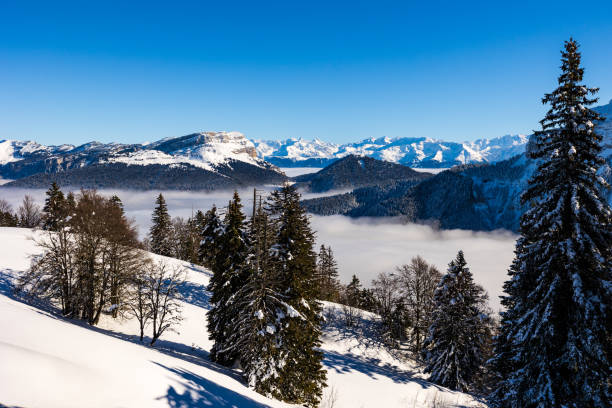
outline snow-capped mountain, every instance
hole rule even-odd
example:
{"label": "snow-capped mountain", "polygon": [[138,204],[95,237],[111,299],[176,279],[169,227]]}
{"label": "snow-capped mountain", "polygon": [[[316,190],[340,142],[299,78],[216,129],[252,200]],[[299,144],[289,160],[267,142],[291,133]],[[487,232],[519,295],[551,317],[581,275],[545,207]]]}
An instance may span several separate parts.
{"label": "snow-capped mountain", "polygon": [[[500,229],[518,231],[520,218],[525,209],[520,198],[536,168],[536,163],[524,154],[490,164],[458,166],[448,171],[444,171],[417,184],[401,182],[375,185],[356,189],[349,193],[306,200],[304,204],[310,212],[321,215],[343,214],[355,217],[368,216],[374,217],[387,216],[400,216],[411,222],[428,222],[446,229],[490,230]],[[594,109],[609,120],[597,123],[596,131],[602,136],[602,156],[607,162],[600,170],[602,177],[612,184],[612,101],[608,104]],[[603,194],[607,194],[608,202],[612,202],[612,189]],[[490,153],[496,149],[488,144]]]}
{"label": "snow-capped mountain", "polygon": [[55,181],[71,185],[99,188],[125,184],[125,188],[170,188],[199,189],[230,188],[237,186],[267,184],[281,181],[285,177],[279,169],[257,156],[254,144],[238,132],[205,132],[163,139],[153,143],[139,144],[127,144],[90,142],[77,147],[69,145],[59,146],[43,146],[33,142],[0,141],[0,177],[18,180],[8,184],[31,187],[41,187]]}
{"label": "snow-capped mountain", "polygon": [[154,164],[187,164],[213,171],[216,166],[227,164],[229,160],[239,161],[261,167],[266,167],[266,163],[258,157],[253,143],[238,132],[204,132],[173,138],[166,138],[159,141],[141,146],[143,147],[132,152],[123,152],[115,154],[108,158],[108,162],[143,165]]}
{"label": "snow-capped mountain", "polygon": [[0,140],[0,165],[3,165],[12,162],[35,157],[45,157],[49,155],[61,153],[74,149],[74,145],[47,146],[41,145],[35,142],[31,141]]}
{"label": "snow-capped mountain", "polygon": [[323,166],[348,155],[356,155],[365,156],[418,168],[444,168],[459,164],[486,163],[500,161],[522,153],[528,140],[528,136],[522,135],[508,135],[492,139],[481,139],[471,142],[450,142],[426,138],[390,138],[386,137],[365,139],[359,142],[349,143],[340,145],[326,142],[316,139],[309,141],[301,139],[289,139],[282,141],[254,141],[258,153],[261,157],[274,164],[287,167],[316,166]]}

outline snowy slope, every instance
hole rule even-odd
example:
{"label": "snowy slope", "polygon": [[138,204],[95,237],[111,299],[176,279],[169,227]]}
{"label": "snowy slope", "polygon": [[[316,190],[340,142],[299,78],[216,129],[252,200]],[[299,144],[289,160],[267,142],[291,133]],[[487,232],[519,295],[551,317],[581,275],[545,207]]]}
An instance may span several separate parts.
{"label": "snowy slope", "polygon": [[[237,373],[211,363],[206,356],[211,345],[206,332],[205,314],[208,307],[208,293],[204,290],[210,276],[209,272],[181,261],[167,259],[171,264],[184,267],[187,273],[187,283],[184,291],[183,320],[178,333],[165,333],[154,349],[138,344],[135,340],[137,329],[135,321],[117,321],[107,317],[101,323],[99,328],[92,328],[69,321],[11,298],[10,280],[29,266],[29,257],[39,252],[31,236],[40,236],[40,232],[23,229],[0,228],[0,362],[0,405],[38,407],[282,407],[289,405],[263,397],[246,387]],[[449,391],[426,382],[411,363],[392,354],[369,336],[375,330],[376,316],[363,312],[358,327],[350,329],[344,327],[341,310],[336,304],[325,303],[327,322],[323,337],[324,363],[328,372],[328,383],[322,407],[335,395],[335,408],[372,407],[430,407],[435,400],[463,406],[478,406],[477,402],[467,395]]]}
{"label": "snowy slope", "polygon": [[253,143],[242,134],[238,132],[205,132],[174,138],[166,138],[154,143],[142,145],[143,150],[139,150],[133,153],[117,154],[107,160],[111,162],[143,165],[154,164],[189,164],[209,170],[214,171],[215,167],[228,163],[231,159],[262,167],[265,163],[258,157]]}
{"label": "snowy slope", "polygon": [[39,156],[46,156],[68,151],[75,147],[71,145],[49,146],[41,145],[35,142],[31,141],[0,140],[0,165],[6,164],[28,158]]}
{"label": "snowy slope", "polygon": [[463,164],[493,162],[503,160],[523,152],[528,139],[526,135],[508,135],[492,139],[481,139],[471,142],[456,143],[426,138],[371,138],[358,142],[339,145],[318,140],[308,141],[301,139],[288,139],[284,141],[254,141],[259,155],[274,164],[289,166],[292,162],[295,166],[300,166],[308,161],[324,165],[332,161],[351,154],[365,156],[415,167],[428,167],[433,168],[450,167],[457,164]]}

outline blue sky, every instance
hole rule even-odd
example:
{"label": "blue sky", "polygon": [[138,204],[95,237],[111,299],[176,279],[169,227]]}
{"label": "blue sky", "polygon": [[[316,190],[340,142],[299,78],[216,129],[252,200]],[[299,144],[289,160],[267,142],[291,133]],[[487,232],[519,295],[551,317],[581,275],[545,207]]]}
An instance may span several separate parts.
{"label": "blue sky", "polygon": [[207,130],[237,130],[254,139],[281,139],[290,137],[319,138],[340,143],[381,136],[430,137],[458,141],[528,132],[536,128],[545,110],[540,98],[555,87],[562,42],[573,35],[582,45],[586,84],[599,87],[602,104],[612,99],[612,2],[491,2],[330,2],[238,2],[58,2],[2,1],[0,5],[0,139],[33,139],[46,144],[98,142],[139,142]]}

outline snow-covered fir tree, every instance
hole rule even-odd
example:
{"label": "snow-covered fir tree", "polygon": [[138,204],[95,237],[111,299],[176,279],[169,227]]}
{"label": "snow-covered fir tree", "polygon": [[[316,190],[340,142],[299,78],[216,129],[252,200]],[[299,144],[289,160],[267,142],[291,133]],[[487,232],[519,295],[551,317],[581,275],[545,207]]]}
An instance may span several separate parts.
{"label": "snow-covered fir tree", "polygon": [[424,341],[422,354],[426,364],[425,372],[430,374],[429,380],[437,384],[456,390],[465,392],[471,390],[471,382],[478,374],[485,362],[482,352],[490,333],[490,318],[485,312],[488,297],[482,287],[474,283],[471,273],[465,261],[463,252],[459,251],[456,258],[450,263],[447,272],[440,281],[434,293],[434,308],[432,316],[432,323],[429,329],[429,337]]}
{"label": "snow-covered fir tree", "polygon": [[229,342],[238,352],[244,375],[249,385],[261,394],[271,396],[277,393],[277,385],[282,368],[287,362],[286,354],[281,347],[282,343],[284,325],[282,319],[292,310],[285,301],[285,295],[280,292],[281,288],[271,251],[275,234],[266,212],[260,206],[251,221],[249,230],[250,242],[248,261],[249,273],[245,284],[236,294],[237,321],[234,326],[236,330],[231,334]]}
{"label": "snow-covered fir tree", "polygon": [[610,407],[611,350],[612,246],[611,208],[601,192],[607,185],[596,173],[604,161],[599,157],[601,137],[597,132],[596,121],[603,119],[588,107],[598,100],[592,96],[598,91],[582,84],[583,70],[577,43],[570,38],[562,52],[562,73],[558,80],[558,88],[543,98],[543,102],[552,106],[541,123],[543,129],[535,133],[530,155],[538,161],[538,167],[521,199],[530,206],[521,219],[521,235],[516,244],[515,259],[509,270],[510,279],[504,287],[502,322],[500,332],[496,340],[493,364],[500,380],[491,400],[499,407],[539,408],[568,407]]}
{"label": "snow-covered fir tree", "polygon": [[300,196],[294,186],[286,185],[270,194],[269,210],[274,221],[276,234],[272,251],[273,261],[276,265],[279,284],[279,292],[285,296],[286,303],[290,306],[280,322],[283,326],[282,336],[279,340],[280,352],[284,359],[284,363],[278,375],[272,395],[284,401],[314,407],[319,403],[325,383],[326,375],[322,365],[323,353],[319,351],[322,317],[320,303],[316,300],[317,285],[315,277],[316,267],[316,255],[313,249],[314,243],[314,235],[310,227],[308,216],[300,204]]}
{"label": "snow-covered fir tree", "polygon": [[208,330],[210,339],[214,341],[210,354],[211,360],[226,365],[232,365],[239,357],[237,350],[233,347],[229,339],[236,329],[236,294],[246,282],[249,271],[247,263],[248,249],[248,240],[245,222],[245,216],[242,211],[242,206],[239,194],[235,192],[233,198],[229,203],[225,217],[223,231],[218,240],[215,259],[212,267],[213,275],[209,283],[208,289],[211,293],[211,308],[208,313]]}
{"label": "snow-covered fir tree", "polygon": [[201,264],[212,270],[214,269],[214,264],[219,244],[219,239],[223,231],[223,224],[217,212],[217,208],[213,205],[211,209],[207,211],[203,217],[200,236],[201,239],[198,257]]}
{"label": "snow-covered fir tree", "polygon": [[160,193],[156,200],[156,206],[153,213],[152,220],[152,225],[150,229],[150,246],[151,252],[165,256],[173,256],[172,231],[172,225],[171,220],[165,200],[162,194]]}

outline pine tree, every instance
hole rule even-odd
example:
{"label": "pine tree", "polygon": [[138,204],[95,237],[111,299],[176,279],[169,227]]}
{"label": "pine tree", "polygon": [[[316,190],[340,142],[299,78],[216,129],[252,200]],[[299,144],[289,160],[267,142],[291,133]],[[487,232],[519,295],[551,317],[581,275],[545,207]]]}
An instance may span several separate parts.
{"label": "pine tree", "polygon": [[287,402],[302,404],[312,407],[316,407],[320,400],[325,382],[326,375],[321,363],[323,356],[319,350],[322,318],[320,303],[316,300],[317,288],[315,276],[316,268],[316,255],[313,250],[314,242],[314,235],[310,227],[308,216],[300,204],[300,196],[294,186],[286,185],[270,194],[269,209],[274,220],[276,235],[273,249],[273,257],[276,264],[279,283],[279,292],[283,294],[289,307],[286,314],[281,320],[283,328],[279,346],[286,363],[281,367],[272,396]]}
{"label": "pine tree", "polygon": [[429,380],[437,384],[456,390],[465,392],[471,390],[471,382],[478,374],[484,364],[483,351],[490,333],[490,319],[484,312],[486,305],[487,297],[483,289],[474,283],[461,250],[450,264],[447,272],[440,281],[435,291],[434,298],[435,305],[428,337],[423,344],[423,357],[426,363],[425,373],[431,373]]}
{"label": "pine tree", "polygon": [[600,157],[602,139],[593,124],[602,118],[588,107],[598,100],[592,96],[598,91],[580,84],[584,75],[577,43],[570,38],[562,52],[562,73],[558,80],[559,87],[542,100],[552,106],[541,123],[542,130],[535,132],[531,157],[537,160],[537,168],[521,200],[530,206],[521,219],[520,237],[517,241],[514,261],[509,270],[510,280],[506,282],[500,333],[496,338],[493,364],[501,380],[491,400],[500,407],[610,407],[611,352],[612,348],[610,300],[612,296],[612,214],[609,204],[601,193],[607,185],[596,173],[603,161]]}
{"label": "pine tree", "polygon": [[216,206],[213,206],[204,216],[200,236],[200,246],[198,256],[200,263],[212,270],[215,269],[214,265],[219,245],[219,240],[224,228],[221,220],[218,215]]}
{"label": "pine tree", "polygon": [[282,317],[292,310],[285,301],[285,295],[279,292],[280,288],[277,272],[271,253],[274,235],[273,228],[265,211],[260,206],[250,222],[249,275],[245,284],[236,295],[237,321],[229,342],[239,352],[241,365],[248,384],[258,392],[264,395],[273,395],[280,375],[280,370],[286,362],[286,355],[281,348],[283,331]]}
{"label": "pine tree", "polygon": [[361,283],[359,279],[354,275],[353,275],[350,283],[346,286],[345,291],[345,303],[350,306],[355,307],[359,307],[360,305]]}
{"label": "pine tree", "polygon": [[224,221],[225,226],[221,235],[218,240],[219,244],[212,269],[213,273],[208,289],[212,293],[211,298],[212,307],[208,313],[208,324],[209,338],[214,341],[210,354],[211,360],[226,365],[232,365],[239,357],[237,350],[229,342],[230,337],[237,329],[235,325],[237,293],[246,282],[249,271],[247,263],[248,247],[248,239],[245,227],[245,217],[242,211],[242,206],[239,194],[235,192],[233,198],[229,203]]}
{"label": "pine tree", "polygon": [[43,229],[52,231],[56,231],[61,227],[67,216],[67,204],[63,193],[54,181],[46,193],[47,197],[45,200],[45,204],[43,208]]}
{"label": "pine tree", "polygon": [[165,256],[173,256],[172,235],[172,224],[165,200],[162,194],[160,193],[156,200],[156,207],[153,213],[152,220],[153,224],[150,229],[150,242],[151,252]]}
{"label": "pine tree", "polygon": [[321,245],[317,262],[317,274],[316,274],[318,286],[319,298],[322,300],[337,301],[339,296],[339,288],[340,284],[338,280],[338,270],[337,263],[334,258],[332,248]]}

